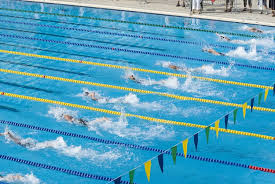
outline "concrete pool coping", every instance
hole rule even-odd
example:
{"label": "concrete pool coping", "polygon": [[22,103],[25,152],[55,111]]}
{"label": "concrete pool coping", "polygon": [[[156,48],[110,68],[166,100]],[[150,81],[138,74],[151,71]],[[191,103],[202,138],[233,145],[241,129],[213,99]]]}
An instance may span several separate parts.
{"label": "concrete pool coping", "polygon": [[[85,7],[98,8],[115,10],[126,11],[137,12],[155,14],[168,15],[170,16],[187,17],[204,19],[220,21],[233,22],[243,23],[248,24],[252,24],[270,26],[275,27],[275,18],[272,18],[270,14],[269,16],[271,17],[263,17],[268,15],[265,15],[261,17],[268,21],[266,22],[255,20],[248,20],[247,15],[244,13],[240,14],[239,17],[235,15],[235,17],[233,18],[225,17],[221,17],[217,15],[211,14],[208,15],[200,14],[191,15],[189,10],[184,9],[184,12],[177,12],[172,9],[172,7],[170,4],[171,9],[170,11],[158,10],[149,9],[145,7],[141,7],[141,6],[137,8],[130,7],[136,4],[133,3],[138,3],[137,1],[131,2],[128,7],[127,3],[120,6],[112,5],[106,5],[106,3],[116,3],[118,2],[108,1],[103,2],[105,1],[94,0],[90,2],[86,0],[81,1],[81,0],[76,1],[64,0],[22,0],[25,1],[55,4],[68,5]],[[127,0],[123,0],[122,2],[127,2]],[[274,19],[274,22],[272,22],[272,19]],[[252,15],[250,16],[254,16],[256,15]],[[262,15],[258,15],[256,16],[260,16]],[[226,15],[226,13],[223,14]]]}

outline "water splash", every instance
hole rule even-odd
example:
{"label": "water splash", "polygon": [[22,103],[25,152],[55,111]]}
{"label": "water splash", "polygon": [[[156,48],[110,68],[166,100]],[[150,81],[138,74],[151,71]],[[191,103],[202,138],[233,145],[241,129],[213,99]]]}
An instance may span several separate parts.
{"label": "water splash", "polygon": [[249,50],[247,52],[244,47],[237,47],[237,49],[229,51],[226,55],[232,57],[246,59],[251,60],[258,61],[262,59],[262,56],[259,56],[256,49],[256,44],[252,44]]}
{"label": "water splash", "polygon": [[31,174],[27,174],[23,176],[24,175],[18,174],[9,174],[5,176],[2,177],[4,178],[0,178],[0,181],[5,182],[12,183],[29,184],[40,184],[40,180],[35,176],[34,177],[33,173],[29,173]]}

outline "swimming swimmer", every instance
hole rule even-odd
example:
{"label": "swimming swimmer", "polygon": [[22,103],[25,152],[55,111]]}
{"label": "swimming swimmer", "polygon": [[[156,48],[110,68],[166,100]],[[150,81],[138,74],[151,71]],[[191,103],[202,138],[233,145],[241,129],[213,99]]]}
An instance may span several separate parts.
{"label": "swimming swimmer", "polygon": [[131,75],[129,78],[129,79],[138,83],[142,83],[141,82],[137,80],[134,76],[135,75]]}
{"label": "swimming swimmer", "polygon": [[254,27],[248,27],[247,30],[251,32],[258,33],[263,33],[263,31]]}
{"label": "swimming swimmer", "polygon": [[225,54],[220,52],[218,52],[211,48],[207,49],[203,48],[202,51],[205,52],[211,53],[211,54],[219,56],[225,56]]}
{"label": "swimming swimmer", "polygon": [[216,33],[216,34],[221,40],[228,41],[228,42],[232,40],[231,39],[223,35]]}
{"label": "swimming swimmer", "polygon": [[171,64],[170,63],[168,67],[175,70],[180,70],[181,68],[175,65]]}
{"label": "swimming swimmer", "polygon": [[28,142],[24,141],[23,143],[22,139],[21,139],[17,137],[12,133],[9,131],[5,131],[5,132],[0,134],[2,136],[6,136],[15,143],[23,147],[28,148],[35,146],[30,142]]}
{"label": "swimming swimmer", "polygon": [[91,97],[92,100],[97,101],[98,101],[98,98],[95,97],[95,92],[92,92],[90,93],[86,91],[85,93],[84,91],[84,95],[87,96]]}
{"label": "swimming swimmer", "polygon": [[76,120],[73,116],[65,114],[65,115],[62,114],[63,119],[69,122],[74,123],[78,123],[85,126],[88,126],[88,121],[81,119],[83,118],[77,119]]}

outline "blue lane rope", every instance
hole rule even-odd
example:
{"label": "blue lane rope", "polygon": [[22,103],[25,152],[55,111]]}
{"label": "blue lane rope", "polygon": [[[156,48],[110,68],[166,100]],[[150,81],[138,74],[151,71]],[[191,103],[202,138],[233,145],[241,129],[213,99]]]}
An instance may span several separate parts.
{"label": "blue lane rope", "polygon": [[[190,41],[181,40],[167,39],[155,37],[149,37],[140,35],[136,35],[126,34],[117,33],[102,31],[96,31],[85,29],[71,28],[59,26],[48,25],[32,23],[20,22],[14,21],[10,21],[0,20],[0,22],[4,22],[16,24],[20,24],[27,25],[45,27],[49,27],[59,29],[72,30],[86,32],[91,32],[101,34],[110,35],[114,35],[119,36],[136,38],[147,39],[164,41],[171,42],[175,42],[186,44],[196,45],[200,46],[204,46],[205,44],[206,43]],[[235,49],[238,47],[233,46],[229,46],[216,44],[206,44],[212,47],[223,48],[231,49]],[[268,52],[269,55],[275,55],[275,52]],[[263,51],[257,51],[260,53],[265,52]],[[245,48],[246,51],[250,49],[246,48]],[[38,20],[40,20],[39,18]]]}
{"label": "blue lane rope", "polygon": [[[73,133],[62,131],[46,128],[31,125],[2,120],[0,120],[0,123],[3,124],[20,127],[28,128],[30,129],[42,131],[56,134],[61,135],[74,137],[79,138],[86,139],[106,144],[109,144],[121,146],[130,148],[142,150],[155,152],[168,154],[171,155],[171,151],[166,151],[161,149],[138,145],[128,143],[124,143],[111,140],[107,140],[99,138],[84,135]],[[222,164],[239,167],[245,168],[249,168],[249,165],[237,163],[235,162],[221,160],[204,157],[187,154],[186,158],[198,160],[208,162],[210,162]],[[181,157],[185,157],[183,152],[181,153],[177,152],[177,156]]]}
{"label": "blue lane rope", "polygon": [[[88,178],[96,180],[108,181],[112,181],[113,179],[109,177],[98,175],[87,173],[82,172],[69,169],[62,168],[45,164],[40,163],[31,161],[18,158],[12,157],[13,156],[8,156],[0,154],[0,159],[7,160],[19,163],[24,164],[31,166],[42,168],[55,171],[62,172],[71,175],[73,175],[81,177]],[[127,181],[121,181],[121,183],[125,184],[129,184],[129,182]]]}
{"label": "blue lane rope", "polygon": [[[44,39],[30,37],[15,35],[0,34],[0,36],[13,38],[24,39],[40,41],[52,43],[66,44],[67,45],[81,46],[93,48],[109,50],[116,51],[128,52],[132,53],[149,55],[158,56],[168,57],[180,59],[184,59],[188,60],[204,62],[220,64],[225,65],[231,65],[229,62],[225,61],[214,61],[206,59],[195,58],[189,57],[180,56],[167,54],[158,53],[142,51],[135,50],[125,49],[110,47],[95,45],[79,43],[65,41],[61,41]],[[275,68],[270,67],[266,67],[251,65],[236,63],[234,63],[234,66],[237,66],[251,68],[255,69],[268,70],[275,71]]]}

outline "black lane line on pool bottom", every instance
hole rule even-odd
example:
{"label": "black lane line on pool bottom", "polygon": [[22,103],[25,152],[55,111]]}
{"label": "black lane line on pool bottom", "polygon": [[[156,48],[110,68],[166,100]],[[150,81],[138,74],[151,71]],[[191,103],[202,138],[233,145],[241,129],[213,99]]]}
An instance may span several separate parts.
{"label": "black lane line on pool bottom", "polygon": [[77,37],[65,36],[55,34],[45,33],[37,32],[33,31],[29,31],[17,29],[7,28],[0,27],[0,30],[6,30],[20,32],[29,33],[45,35],[49,36],[65,38],[80,40],[85,41],[101,43],[106,44],[118,45],[128,47],[132,47],[142,49],[154,50],[161,51],[167,51],[164,49],[148,47],[138,46],[134,45],[124,44],[113,42],[102,41],[89,39],[81,38]]}
{"label": "black lane line on pool bottom", "polygon": [[2,81],[0,79],[0,84],[4,84],[5,85],[17,87],[25,89],[32,89],[30,90],[40,91],[48,93],[58,93],[55,91],[49,90],[35,87],[24,85],[19,84],[15,83]]}
{"label": "black lane line on pool bottom", "polygon": [[0,105],[0,109],[3,110],[5,110],[13,112],[21,112],[19,110],[11,107]]}
{"label": "black lane line on pool bottom", "polygon": [[[167,154],[172,155],[171,151],[166,151],[161,149],[138,145],[127,143],[117,142],[119,141],[107,140],[103,139],[84,135],[73,133],[62,131],[46,128],[31,125],[20,123],[13,122],[2,120],[0,120],[1,124],[14,126],[26,128],[34,130],[38,130],[40,131],[47,132],[60,135],[67,136],[84,139],[111,145],[116,145],[125,147],[130,148],[141,150],[149,151]],[[208,162],[223,164],[232,166],[245,168],[249,168],[249,165],[237,163],[235,162],[221,160],[198,156],[187,154],[186,158],[198,160]],[[177,151],[177,156],[184,157],[184,153],[178,153]]]}
{"label": "black lane line on pool bottom", "polygon": [[140,31],[136,31],[127,29],[111,28],[113,27],[98,26],[86,24],[74,23],[71,22],[57,21],[47,19],[47,20],[36,18],[31,18],[19,16],[14,16],[10,15],[0,14],[0,17],[20,18],[27,20],[32,20],[44,22],[52,22],[62,24],[75,25],[80,26],[91,27],[107,29],[119,31],[124,31],[138,33],[154,35],[157,35],[171,37],[180,38],[184,38],[184,36],[169,35],[167,34],[155,33]]}
{"label": "black lane line on pool bottom", "polygon": [[[62,168],[45,164],[40,163],[22,159],[9,156],[0,154],[0,159],[7,160],[19,163],[24,164],[31,166],[42,168],[55,171],[62,172],[71,175],[73,175],[86,178],[94,179],[97,180],[110,181],[114,180],[110,177],[103,176],[87,173],[81,172],[69,169]],[[129,184],[129,182],[127,181],[121,181],[121,183],[125,184]]]}
{"label": "black lane line on pool bottom", "polygon": [[[181,40],[181,43],[195,45],[202,46],[200,47],[207,45],[213,47],[220,48],[237,49],[237,47],[233,46],[222,45],[216,44],[211,44],[200,42],[189,41],[185,41]],[[72,24],[70,23],[62,22],[49,20],[37,19],[21,17],[14,16],[2,15],[0,13],[0,16],[3,16],[18,18],[28,19],[40,21],[44,21],[60,23],[67,24]],[[275,52],[271,51],[266,54],[272,55],[275,55]],[[94,27],[92,26],[80,24],[77,24],[75,25],[80,25],[88,27]],[[256,52],[261,53],[266,52],[263,50],[260,50]],[[248,49],[250,48],[245,48],[246,51],[250,50]],[[100,26],[97,27],[101,28]],[[116,28],[113,29],[116,30]],[[101,27],[104,28],[106,27]],[[172,36],[171,34],[170,37]],[[15,24],[17,24],[16,22]],[[120,30],[119,28],[118,30]],[[128,31],[130,31],[129,29]],[[135,32],[134,30],[133,32]],[[175,37],[177,37],[176,35]],[[144,38],[143,36],[142,38]],[[165,41],[164,39],[163,41]],[[139,37],[140,39],[140,36]]]}
{"label": "black lane line on pool bottom", "polygon": [[38,47],[34,47],[25,45],[21,45],[8,43],[4,43],[0,42],[0,45],[6,45],[15,47],[26,48],[30,49],[43,51],[55,53],[69,55],[75,56],[84,57],[95,59],[99,59],[108,61],[112,61],[124,63],[131,64],[135,64],[135,62],[123,60],[117,60],[109,58],[105,58],[92,56],[88,55],[72,53],[56,51],[47,49],[43,49]]}
{"label": "black lane line on pool bottom", "polygon": [[[232,64],[226,61],[215,61],[204,59],[188,57],[174,55],[158,53],[148,52],[135,50],[125,49],[110,47],[95,45],[85,44],[72,42],[62,41],[52,40],[36,38],[28,37],[24,36],[14,35],[0,34],[0,36],[12,38],[24,39],[40,41],[51,43],[56,43],[70,45],[87,47],[101,49],[116,51],[126,52],[138,54],[143,54],[147,55],[160,56],[173,58],[190,60],[195,61],[203,62],[214,63],[224,65],[230,65]],[[257,69],[266,70],[275,71],[275,68],[258,66],[245,64],[235,63],[231,65],[237,66],[250,68]]]}

